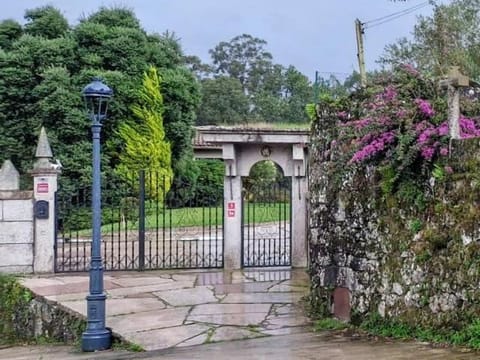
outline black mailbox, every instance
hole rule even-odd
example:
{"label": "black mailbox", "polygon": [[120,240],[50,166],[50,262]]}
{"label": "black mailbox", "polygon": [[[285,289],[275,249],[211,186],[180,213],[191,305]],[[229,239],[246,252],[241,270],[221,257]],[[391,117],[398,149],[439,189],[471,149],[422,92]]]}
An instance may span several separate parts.
{"label": "black mailbox", "polygon": [[48,219],[49,217],[49,202],[44,200],[40,200],[35,202],[34,213],[36,218],[39,219]]}

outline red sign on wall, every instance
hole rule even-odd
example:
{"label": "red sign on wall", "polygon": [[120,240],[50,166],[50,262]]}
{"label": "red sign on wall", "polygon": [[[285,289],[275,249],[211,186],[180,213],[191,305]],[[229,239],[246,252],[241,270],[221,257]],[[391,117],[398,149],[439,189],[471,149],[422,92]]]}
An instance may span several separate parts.
{"label": "red sign on wall", "polygon": [[49,188],[48,183],[37,183],[37,187],[36,192],[39,193],[47,193],[49,192]]}
{"label": "red sign on wall", "polygon": [[228,202],[228,209],[231,210],[235,210],[235,202]]}
{"label": "red sign on wall", "polygon": [[228,217],[235,217],[235,210],[228,210]]}

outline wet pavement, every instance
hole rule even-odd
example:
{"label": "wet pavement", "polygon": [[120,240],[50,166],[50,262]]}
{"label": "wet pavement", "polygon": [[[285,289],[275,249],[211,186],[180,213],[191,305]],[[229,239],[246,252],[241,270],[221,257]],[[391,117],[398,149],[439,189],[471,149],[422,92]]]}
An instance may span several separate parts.
{"label": "wet pavement", "polygon": [[389,360],[461,360],[480,359],[480,354],[462,352],[457,350],[434,348],[426,344],[407,342],[370,341],[366,339],[355,339],[327,332],[321,333],[308,333],[272,336],[246,340],[223,342],[209,344],[136,353],[127,353],[123,351],[106,351],[98,353],[81,353],[78,349],[64,346],[42,346],[18,347],[6,349],[0,349],[0,359],[19,360],[108,360],[145,359],[166,360],[265,360],[269,359],[282,360]]}
{"label": "wet pavement", "polygon": [[[19,360],[90,360],[155,359],[159,360],[188,359],[192,360],[213,359],[243,360],[262,359],[291,360],[298,359],[339,360],[399,360],[416,359],[457,360],[480,359],[480,354],[449,349],[436,348],[426,344],[381,340],[373,341],[365,338],[348,336],[341,332],[326,332],[314,333],[310,322],[302,310],[301,298],[308,292],[308,278],[304,270],[285,270],[251,271],[170,272],[162,271],[151,272],[105,273],[105,287],[107,295],[107,324],[117,334],[127,340],[141,346],[147,351],[134,353],[119,349],[95,353],[81,353],[78,347],[49,345],[45,346],[21,346],[0,349],[0,359]],[[51,275],[23,279],[24,284],[34,292],[59,303],[82,316],[86,314],[86,296],[88,289],[88,278],[85,274],[69,275]]]}
{"label": "wet pavement", "polygon": [[[144,350],[155,350],[196,345],[224,341],[290,334],[307,331],[311,328],[310,320],[304,315],[300,301],[308,291],[308,276],[304,270],[282,270],[248,271],[170,272],[161,271],[151,272],[113,272],[105,274],[104,280],[107,297],[106,308],[106,324],[115,334],[128,341],[141,346]],[[44,277],[32,277],[23,280],[23,284],[35,293],[57,302],[82,316],[86,316],[86,299],[89,279],[86,274],[76,275],[69,274]]]}

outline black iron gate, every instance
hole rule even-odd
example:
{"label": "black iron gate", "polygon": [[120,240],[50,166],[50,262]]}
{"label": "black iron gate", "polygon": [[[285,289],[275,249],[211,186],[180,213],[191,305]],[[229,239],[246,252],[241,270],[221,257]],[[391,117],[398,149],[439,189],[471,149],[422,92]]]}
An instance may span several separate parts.
{"label": "black iron gate", "polygon": [[291,178],[281,176],[274,181],[260,182],[247,178],[243,179],[242,232],[242,267],[268,267],[291,266]]}
{"label": "black iron gate", "polygon": [[[218,188],[218,196],[196,194],[190,184],[171,184],[171,181],[152,172],[142,171],[128,182],[117,179],[103,179],[101,244],[105,270],[133,270],[199,268],[223,268],[223,188]],[[91,188],[73,190],[61,189],[56,193],[56,213],[55,272],[89,271],[91,246]]]}

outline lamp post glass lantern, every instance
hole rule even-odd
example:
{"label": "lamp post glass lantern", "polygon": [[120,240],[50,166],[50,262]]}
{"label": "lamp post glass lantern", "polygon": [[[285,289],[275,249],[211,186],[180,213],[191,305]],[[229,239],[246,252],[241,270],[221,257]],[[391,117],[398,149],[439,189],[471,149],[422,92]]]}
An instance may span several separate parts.
{"label": "lamp post glass lantern", "polygon": [[94,78],[92,82],[83,88],[82,94],[90,120],[92,121],[91,129],[92,129],[93,150],[92,163],[93,167],[92,180],[92,233],[91,254],[89,286],[89,294],[86,298],[87,302],[87,327],[85,331],[82,335],[82,351],[95,351],[109,349],[111,346],[111,331],[105,327],[105,303],[106,295],[104,294],[103,279],[103,268],[101,252],[101,190],[100,167],[100,133],[103,121],[107,115],[108,102],[113,95],[113,91],[98,78]]}

